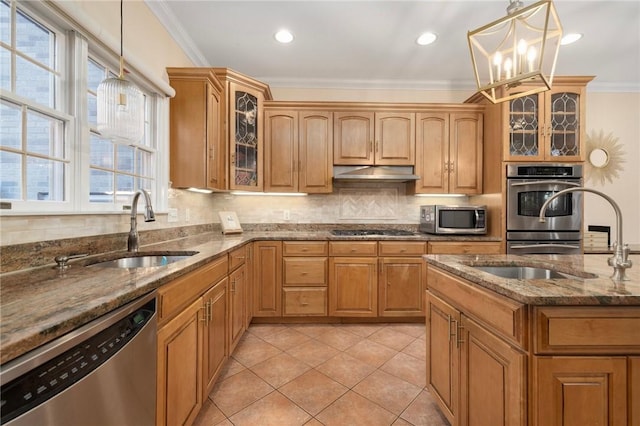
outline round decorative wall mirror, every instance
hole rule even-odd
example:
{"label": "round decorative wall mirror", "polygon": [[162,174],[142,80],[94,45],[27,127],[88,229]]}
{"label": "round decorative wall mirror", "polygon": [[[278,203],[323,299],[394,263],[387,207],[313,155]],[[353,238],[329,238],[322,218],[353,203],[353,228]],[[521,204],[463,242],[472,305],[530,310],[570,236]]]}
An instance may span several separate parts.
{"label": "round decorative wall mirror", "polygon": [[605,135],[603,129],[598,132],[593,131],[587,135],[586,141],[587,155],[587,161],[585,164],[585,175],[586,181],[592,181],[596,184],[604,185],[605,181],[613,182],[613,179],[619,177],[619,172],[623,170],[622,163],[624,163],[624,153],[616,137],[611,134]]}

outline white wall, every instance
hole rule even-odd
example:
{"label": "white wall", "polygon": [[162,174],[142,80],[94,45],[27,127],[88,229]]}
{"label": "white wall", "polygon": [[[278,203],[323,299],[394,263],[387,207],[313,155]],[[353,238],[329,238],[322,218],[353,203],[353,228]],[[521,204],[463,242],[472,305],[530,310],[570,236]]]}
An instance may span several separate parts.
{"label": "white wall", "polygon": [[[613,181],[605,180],[604,185],[599,182],[587,181],[586,186],[605,193],[614,199],[619,205],[622,211],[624,220],[623,226],[625,243],[640,244],[640,93],[609,93],[587,92],[587,119],[586,131],[590,134],[594,131],[598,133],[602,130],[605,135],[611,134],[618,139],[618,143],[623,147],[625,162],[621,164],[623,169]],[[612,207],[605,201],[596,195],[585,193],[585,230],[588,225],[598,225],[611,226],[612,236],[612,242],[616,236],[615,217]]]}

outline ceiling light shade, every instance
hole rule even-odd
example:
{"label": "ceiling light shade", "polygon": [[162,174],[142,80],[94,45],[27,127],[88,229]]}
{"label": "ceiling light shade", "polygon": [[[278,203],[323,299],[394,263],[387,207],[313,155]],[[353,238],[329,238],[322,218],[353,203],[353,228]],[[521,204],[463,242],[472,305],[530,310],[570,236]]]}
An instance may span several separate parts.
{"label": "ceiling light shade", "polygon": [[497,103],[524,96],[549,90],[552,84],[562,33],[562,28],[552,1],[540,1],[524,8],[519,0],[509,0],[510,4],[507,10],[507,16],[468,33],[468,41],[478,90],[493,103]]}
{"label": "ceiling light shade", "polygon": [[123,0],[121,0],[120,15],[120,69],[118,77],[109,77],[102,81],[97,89],[97,128],[103,138],[109,139],[117,143],[137,143],[142,139],[144,131],[144,95],[136,85],[125,79],[124,74],[123,39],[122,35],[123,21]]}

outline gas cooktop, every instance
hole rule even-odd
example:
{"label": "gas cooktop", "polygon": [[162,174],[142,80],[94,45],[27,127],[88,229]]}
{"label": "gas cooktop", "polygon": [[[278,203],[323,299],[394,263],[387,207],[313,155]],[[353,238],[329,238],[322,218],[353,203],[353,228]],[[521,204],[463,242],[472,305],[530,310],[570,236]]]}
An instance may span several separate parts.
{"label": "gas cooktop", "polygon": [[372,236],[376,235],[387,236],[411,236],[416,234],[412,232],[404,230],[388,229],[363,229],[353,230],[338,229],[334,230],[330,230],[332,234],[338,236]]}

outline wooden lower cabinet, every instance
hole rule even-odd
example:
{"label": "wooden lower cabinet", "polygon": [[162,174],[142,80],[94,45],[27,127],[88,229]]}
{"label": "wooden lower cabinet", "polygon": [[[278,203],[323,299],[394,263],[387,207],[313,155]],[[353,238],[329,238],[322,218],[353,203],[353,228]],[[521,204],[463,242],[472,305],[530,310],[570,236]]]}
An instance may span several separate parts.
{"label": "wooden lower cabinet", "polygon": [[427,384],[443,413],[451,425],[454,425],[454,416],[458,416],[459,408],[459,372],[460,368],[459,345],[457,339],[451,339],[456,335],[452,327],[456,327],[460,320],[460,312],[444,301],[426,291],[425,306],[426,314]]}
{"label": "wooden lower cabinet", "polygon": [[327,301],[328,243],[321,241],[298,241],[294,242],[284,241],[283,246],[283,316],[327,316]]}
{"label": "wooden lower cabinet", "polygon": [[203,298],[199,298],[168,322],[158,331],[157,338],[158,351],[157,356],[157,366],[158,370],[156,424],[160,426],[188,425],[193,423],[203,403],[202,381],[203,329]]}
{"label": "wooden lower cabinet", "polygon": [[205,309],[205,322],[203,337],[203,347],[204,351],[203,360],[203,372],[204,376],[203,399],[209,394],[230,352],[228,349],[228,331],[229,327],[228,322],[228,288],[229,278],[225,277],[206,293],[204,294],[203,298]]}
{"label": "wooden lower cabinet", "polygon": [[379,303],[379,316],[387,317],[394,316],[424,316],[423,300],[426,278],[426,263],[421,257],[386,257],[379,259],[380,272],[378,289]]}
{"label": "wooden lower cabinet", "polygon": [[369,317],[376,317],[378,313],[377,280],[377,257],[330,257],[329,262],[329,315],[334,316]]}
{"label": "wooden lower cabinet", "polygon": [[439,242],[428,242],[428,253],[431,254],[502,254],[501,243],[499,242],[472,242],[450,241],[443,241]]}
{"label": "wooden lower cabinet", "polygon": [[[534,425],[553,425],[572,426],[595,425],[622,426],[627,424],[627,357],[564,357],[534,357],[534,372],[536,379],[534,394],[536,405]],[[639,404],[638,399],[631,404]]]}
{"label": "wooden lower cabinet", "polygon": [[628,373],[629,383],[628,392],[629,392],[627,400],[629,401],[629,424],[632,426],[640,426],[640,404],[633,401],[640,401],[640,356],[633,356],[629,357],[628,368]]}
{"label": "wooden lower cabinet", "polygon": [[526,425],[526,406],[523,402],[526,398],[526,376],[527,354],[503,341],[480,324],[462,314],[455,340],[459,342],[460,350],[460,408],[458,425]]}
{"label": "wooden lower cabinet", "polygon": [[243,334],[246,328],[245,319],[246,283],[246,265],[242,265],[229,274],[229,353],[232,353]]}
{"label": "wooden lower cabinet", "polygon": [[258,241],[253,243],[253,277],[254,281],[253,292],[253,317],[282,317],[282,241]]}

